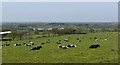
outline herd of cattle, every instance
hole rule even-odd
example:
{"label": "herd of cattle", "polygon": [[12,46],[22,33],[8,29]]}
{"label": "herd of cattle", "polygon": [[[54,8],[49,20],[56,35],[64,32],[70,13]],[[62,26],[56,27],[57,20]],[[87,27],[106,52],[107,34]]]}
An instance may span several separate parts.
{"label": "herd of cattle", "polygon": [[[14,46],[19,46],[23,45],[28,46],[33,46],[34,44],[34,42],[30,41],[25,43],[19,44],[14,44]],[[50,43],[50,42],[49,38],[48,40],[42,43],[39,44],[42,44],[39,46],[37,46],[30,49],[33,50],[41,50],[39,49],[44,47],[40,46],[43,44],[48,43]],[[73,47],[78,47],[75,45],[73,45],[61,46],[62,45],[58,46],[58,48],[65,49],[67,49]],[[62,40],[64,41],[60,40],[57,42],[55,43],[58,44],[62,44],[64,42],[69,42],[69,40],[67,39]],[[93,45],[89,46],[89,48],[96,48],[101,46],[98,44]],[[10,46],[10,43],[9,45],[6,41],[5,44],[3,44],[0,48],[2,49],[3,46]],[[96,37],[95,36],[94,39],[97,43],[98,42],[98,38]],[[79,42],[81,42],[83,41],[79,39],[79,38],[75,39]],[[102,37],[101,39],[100,37],[100,41],[103,41]],[[106,37],[104,40],[108,40]],[[93,39],[93,38],[89,38],[92,39]],[[27,44],[28,43],[30,44]]]}

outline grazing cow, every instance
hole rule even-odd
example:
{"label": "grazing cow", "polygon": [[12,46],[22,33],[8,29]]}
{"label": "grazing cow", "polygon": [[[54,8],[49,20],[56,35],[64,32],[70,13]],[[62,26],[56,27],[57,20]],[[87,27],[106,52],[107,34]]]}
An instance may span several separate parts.
{"label": "grazing cow", "polygon": [[67,49],[69,47],[65,46],[62,46],[62,49]]}
{"label": "grazing cow", "polygon": [[10,44],[6,44],[6,46],[10,46]]}
{"label": "grazing cow", "polygon": [[10,44],[4,44],[0,47],[6,46],[10,46]]}
{"label": "grazing cow", "polygon": [[76,45],[72,45],[72,47],[78,47]]}
{"label": "grazing cow", "polygon": [[92,45],[88,48],[96,48],[101,46],[97,44],[96,45]]}
{"label": "grazing cow", "polygon": [[79,40],[79,38],[76,39]]}
{"label": "grazing cow", "polygon": [[45,43],[41,43],[39,44],[43,44]]}
{"label": "grazing cow", "polygon": [[94,39],[96,40],[97,43],[98,41],[98,39]]}
{"label": "grazing cow", "polygon": [[12,41],[12,39],[8,39],[8,41]]}
{"label": "grazing cow", "polygon": [[67,45],[67,47],[78,47],[75,45]]}
{"label": "grazing cow", "polygon": [[39,46],[31,48],[31,50],[40,50],[38,49],[42,48],[42,46]]}
{"label": "grazing cow", "polygon": [[80,39],[78,42],[82,42]]}
{"label": "grazing cow", "polygon": [[68,42],[68,39],[64,39],[64,41]]}
{"label": "grazing cow", "polygon": [[57,46],[60,48],[62,48],[62,46]]}
{"label": "grazing cow", "polygon": [[25,44],[25,46],[32,46],[32,44]]}
{"label": "grazing cow", "polygon": [[3,45],[0,46],[3,47]]}
{"label": "grazing cow", "polygon": [[67,49],[69,47],[65,46],[62,46],[62,49]]}
{"label": "grazing cow", "polygon": [[62,44],[59,42],[57,42],[57,44]]}
{"label": "grazing cow", "polygon": [[66,46],[57,46],[60,48],[65,49],[69,48]]}
{"label": "grazing cow", "polygon": [[94,37],[94,39],[97,39],[97,37]]}
{"label": "grazing cow", "polygon": [[71,45],[67,45],[67,47],[73,47]]}
{"label": "grazing cow", "polygon": [[21,44],[14,44],[14,46],[21,46]]}
{"label": "grazing cow", "polygon": [[57,46],[60,48],[62,48],[62,46]]}
{"label": "grazing cow", "polygon": [[34,43],[30,41],[31,45],[32,44]]}
{"label": "grazing cow", "polygon": [[31,44],[34,45],[34,43]]}
{"label": "grazing cow", "polygon": [[106,37],[105,40],[108,40]]}

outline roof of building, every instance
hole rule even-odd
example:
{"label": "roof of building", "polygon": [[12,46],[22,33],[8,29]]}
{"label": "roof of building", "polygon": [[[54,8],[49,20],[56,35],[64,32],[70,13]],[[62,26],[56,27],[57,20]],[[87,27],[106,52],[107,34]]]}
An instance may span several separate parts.
{"label": "roof of building", "polygon": [[0,34],[7,34],[12,32],[10,31],[6,31],[4,32],[0,32]]}

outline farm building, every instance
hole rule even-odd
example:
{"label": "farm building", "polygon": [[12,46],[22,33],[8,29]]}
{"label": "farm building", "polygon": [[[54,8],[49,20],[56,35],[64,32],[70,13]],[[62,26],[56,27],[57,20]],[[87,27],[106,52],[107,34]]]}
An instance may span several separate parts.
{"label": "farm building", "polygon": [[0,32],[0,35],[2,39],[1,38],[0,41],[2,40],[3,41],[7,41],[11,39],[3,39],[7,34],[11,33],[11,31],[7,31],[3,32]]}
{"label": "farm building", "polygon": [[46,30],[52,30],[54,28],[49,28]]}
{"label": "farm building", "polygon": [[36,29],[40,32],[42,32],[46,29],[42,28],[38,28]]}
{"label": "farm building", "polygon": [[65,28],[58,28],[60,30]]}

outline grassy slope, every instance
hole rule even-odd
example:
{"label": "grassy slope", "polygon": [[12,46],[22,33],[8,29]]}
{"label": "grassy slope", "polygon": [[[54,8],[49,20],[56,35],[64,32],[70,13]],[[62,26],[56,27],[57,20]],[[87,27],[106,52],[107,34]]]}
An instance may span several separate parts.
{"label": "grassy slope", "polygon": [[[95,36],[99,38],[105,38],[106,34],[106,32],[104,33],[90,33],[86,35],[76,34],[60,36],[52,37],[46,37],[38,39],[31,39],[35,44],[35,45],[31,47],[27,47],[23,45],[22,46],[14,47],[13,45],[17,43],[22,43],[30,40],[24,40],[14,41],[8,42],[12,45],[8,47],[3,47],[2,53],[3,57],[3,63],[100,63],[98,62],[104,63],[108,63],[117,62],[118,56],[118,52],[117,54],[118,48],[118,37],[117,33],[113,33],[112,36],[109,32],[108,40],[105,41],[105,39],[102,43],[102,41],[97,42],[102,46],[100,48],[94,49],[89,49],[89,46],[93,44],[95,44],[95,40],[91,40],[89,39],[90,37],[94,38]],[[59,44],[56,44],[56,41],[66,39],[64,38],[67,38],[71,41],[67,42],[64,42],[60,45],[74,44],[78,45],[77,46],[76,48],[70,48],[65,50],[63,49],[58,48]],[[51,43],[48,43],[44,44],[42,49],[38,50],[30,50],[32,47],[40,45],[39,43],[46,41],[48,39],[50,39]],[[83,42],[78,42],[76,39],[78,36],[82,41]],[[114,51],[111,51],[111,49],[114,49]],[[5,43],[4,41],[3,44]],[[83,38],[84,36],[84,40]]]}

